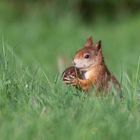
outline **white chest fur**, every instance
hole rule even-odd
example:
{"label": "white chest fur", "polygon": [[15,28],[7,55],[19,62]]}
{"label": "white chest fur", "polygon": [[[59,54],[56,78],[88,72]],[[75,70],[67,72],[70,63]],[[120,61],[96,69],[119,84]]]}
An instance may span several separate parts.
{"label": "white chest fur", "polygon": [[85,79],[89,79],[91,75],[91,71],[88,71],[83,73],[83,78]]}

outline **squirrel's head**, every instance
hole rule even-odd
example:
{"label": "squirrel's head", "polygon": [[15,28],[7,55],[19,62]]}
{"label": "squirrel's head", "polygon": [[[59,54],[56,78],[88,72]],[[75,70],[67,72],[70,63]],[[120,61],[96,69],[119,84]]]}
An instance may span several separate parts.
{"label": "squirrel's head", "polygon": [[98,41],[95,45],[93,42],[92,37],[89,37],[86,42],[84,46],[85,47],[77,51],[74,57],[73,64],[74,64],[76,68],[78,68],[82,70],[86,70],[96,65],[103,63],[103,58],[102,54],[101,41]]}

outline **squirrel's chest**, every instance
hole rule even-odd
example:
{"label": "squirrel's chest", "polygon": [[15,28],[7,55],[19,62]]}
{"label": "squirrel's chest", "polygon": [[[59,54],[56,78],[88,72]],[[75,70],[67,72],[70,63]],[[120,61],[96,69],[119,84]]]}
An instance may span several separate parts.
{"label": "squirrel's chest", "polygon": [[86,71],[83,75],[84,79],[88,79],[92,76],[91,73],[87,72]]}
{"label": "squirrel's chest", "polygon": [[94,76],[95,78],[95,73],[92,71],[88,71],[83,73],[82,74],[83,79],[93,79]]}

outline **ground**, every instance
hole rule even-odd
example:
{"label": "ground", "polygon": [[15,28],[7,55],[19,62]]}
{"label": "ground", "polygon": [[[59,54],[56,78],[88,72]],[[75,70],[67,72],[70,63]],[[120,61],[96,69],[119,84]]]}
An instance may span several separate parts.
{"label": "ground", "polygon": [[[0,47],[0,129],[0,134],[1,140],[14,139],[26,140],[37,139],[41,140],[45,139],[74,140],[89,140],[93,139],[100,140],[114,140],[123,139],[136,140],[140,138],[140,102],[138,97],[140,93],[139,84],[140,84],[139,69],[140,62],[139,55],[140,50],[139,35],[140,15],[114,22],[100,21],[91,25],[85,25],[78,22],[73,22],[72,16],[59,20],[53,20],[41,18],[40,19],[35,16],[29,16],[22,19],[8,22],[4,20],[0,23],[1,40]],[[111,72],[115,75],[122,85],[123,90],[124,100],[122,101],[111,92],[108,97],[95,97],[91,94],[85,94],[70,87],[64,85],[61,79],[57,66],[57,60],[60,56],[66,58],[68,62],[71,62],[75,51],[82,47],[83,47],[85,40],[92,35],[95,42],[102,39],[103,51],[105,61]]]}

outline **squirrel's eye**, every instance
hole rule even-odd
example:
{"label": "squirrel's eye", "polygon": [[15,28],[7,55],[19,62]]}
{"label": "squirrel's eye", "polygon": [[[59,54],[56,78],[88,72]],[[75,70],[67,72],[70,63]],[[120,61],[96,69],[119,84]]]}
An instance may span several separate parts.
{"label": "squirrel's eye", "polygon": [[83,57],[87,59],[88,58],[90,58],[90,56],[91,55],[87,54]]}

